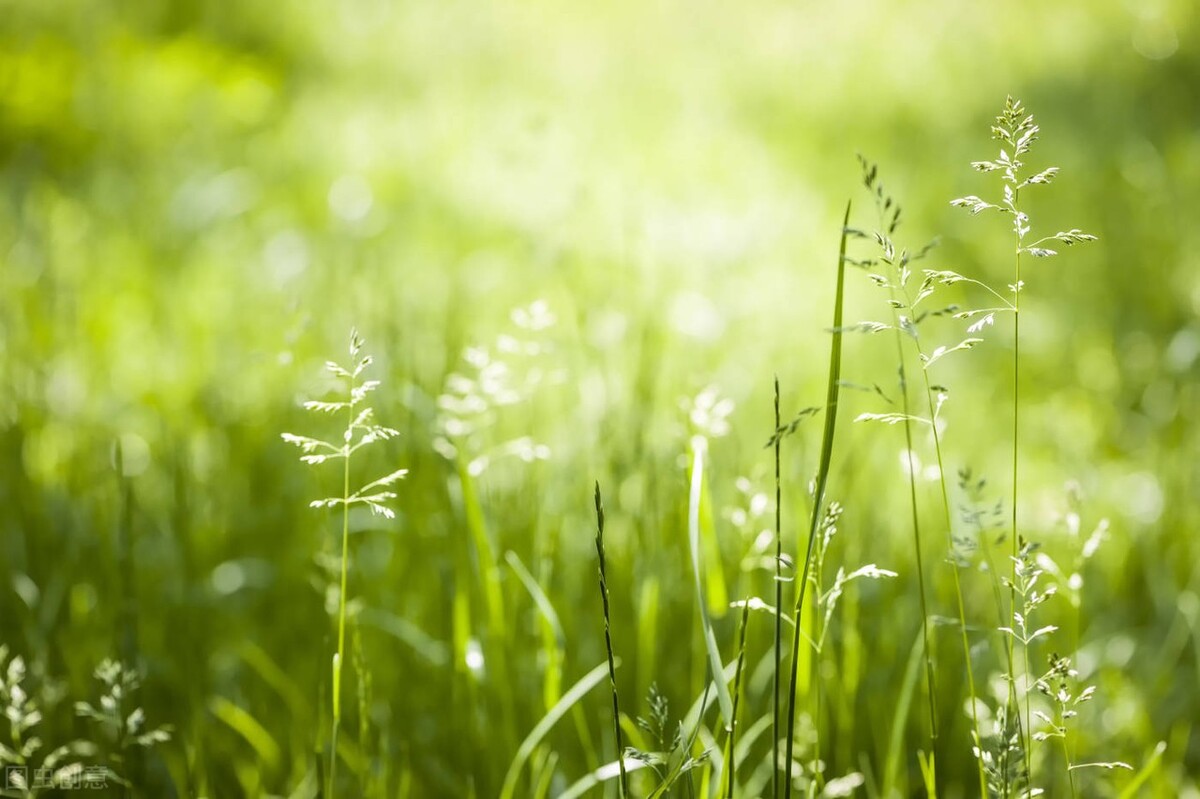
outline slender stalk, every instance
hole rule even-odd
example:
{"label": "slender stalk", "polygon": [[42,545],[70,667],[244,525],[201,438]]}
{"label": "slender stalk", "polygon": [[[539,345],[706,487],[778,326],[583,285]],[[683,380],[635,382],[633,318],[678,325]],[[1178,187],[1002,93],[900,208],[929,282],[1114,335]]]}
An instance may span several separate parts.
{"label": "slender stalk", "polygon": [[748,622],[749,602],[744,602],[740,624],[739,643],[739,652],[734,682],[733,695],[733,717],[731,721],[729,739],[729,755],[726,762],[727,778],[727,784],[726,799],[733,799],[735,786],[735,767],[734,760],[736,748],[737,719],[740,700],[740,688],[745,658],[746,640],[746,630]]}
{"label": "slender stalk", "polygon": [[1059,715],[1059,725],[1063,732],[1061,739],[1069,785],[1072,799],[1077,799],[1077,793],[1072,764],[1072,757],[1067,738],[1067,727],[1062,708],[1060,706]]}
{"label": "slender stalk", "polygon": [[[889,198],[884,197],[882,185],[876,183],[876,168],[860,157],[864,170],[865,186],[874,193],[881,231],[877,235],[884,248],[884,262],[893,267],[894,279],[888,281],[897,349],[906,441],[909,453],[910,501],[923,619],[922,629],[928,689],[931,737],[930,779],[936,785],[936,750],[938,737],[936,687],[928,621],[927,594],[924,582],[919,514],[916,496],[916,477],[912,455],[913,449],[911,423],[912,418],[901,333],[906,329],[911,335],[914,347],[921,363],[928,363],[919,337],[913,299],[902,270],[905,265],[904,255],[897,267],[894,247],[883,231],[892,232],[898,224],[901,209]],[[937,409],[927,368],[921,368],[922,376],[937,460],[948,551],[953,549],[952,525],[945,466],[937,423]],[[982,746],[976,701],[977,697],[966,622],[965,605],[960,578],[957,567],[952,571],[963,653],[968,685],[975,746]],[[976,758],[981,797],[987,797],[986,773],[981,759]],[[913,317],[906,327],[901,324],[899,308],[906,308]],[[1007,304],[1004,299],[983,283],[967,278],[962,278],[990,291]],[[889,230],[887,216],[888,209],[894,209]],[[896,299],[897,287],[902,294],[903,301]]]}
{"label": "slender stalk", "polygon": [[813,752],[811,763],[812,777],[809,784],[808,795],[813,798],[824,786],[823,776],[817,768],[821,750],[821,730],[823,686],[821,669],[824,639],[827,630],[822,606],[822,589],[824,569],[824,561],[827,549],[824,530],[822,530],[816,548],[815,561],[812,571],[817,607],[814,616],[814,626],[815,650],[812,663],[814,699]]}
{"label": "slender stalk", "polygon": [[356,380],[352,377],[350,381],[347,405],[347,429],[344,447],[343,468],[343,482],[341,562],[338,622],[338,639],[337,650],[333,659],[332,676],[333,685],[332,698],[333,709],[329,777],[329,795],[331,799],[335,796],[337,761],[337,751],[341,714],[341,668],[344,660],[347,594],[349,525],[350,469],[352,450],[350,441],[354,420],[353,396]]}
{"label": "slender stalk", "polygon": [[774,446],[775,502],[775,539],[776,545],[775,568],[775,602],[776,612],[774,622],[773,724],[772,729],[773,737],[772,798],[778,799],[779,783],[779,767],[780,665],[782,652],[782,604],[783,598],[781,516],[781,478],[780,457],[782,436],[777,435],[781,425],[780,412],[780,389],[777,375],[774,381],[774,419],[776,432]]}
{"label": "slender stalk", "polygon": [[[936,752],[939,735],[936,685],[929,627],[929,614],[917,496],[911,417],[907,375],[899,312],[896,307],[896,283],[903,283],[893,262],[893,271],[897,272],[897,280],[891,284],[892,309],[904,422],[904,430],[908,460],[911,516],[922,622],[922,631],[927,689],[930,732],[931,762],[936,783]],[[885,224],[883,210],[877,199],[876,205],[881,229]],[[911,310],[911,301],[908,297],[907,288],[902,286],[906,302]],[[931,408],[931,426],[936,425]]]}
{"label": "slender stalk", "polygon": [[[964,596],[958,566],[952,564],[952,572],[961,639],[970,700],[972,721],[975,746],[982,751],[983,743],[978,715],[977,700],[977,692],[967,630]],[[927,401],[931,416],[931,425],[939,471],[948,547],[952,550],[953,542],[950,504],[940,435],[934,415],[935,404],[933,397],[932,385],[927,370],[922,369]],[[981,793],[981,797],[988,797],[986,774],[981,757],[976,757]],[[921,348],[918,342],[918,354],[923,355]]]}
{"label": "slender stalk", "polygon": [[916,469],[914,458],[908,391],[899,331],[897,331],[897,340],[898,354],[901,359],[900,372],[901,389],[903,398],[904,428],[908,457],[910,500],[921,612],[929,712],[931,753],[935,753],[939,736],[936,688],[929,627],[929,613],[924,573],[921,536],[916,487]]}
{"label": "slender stalk", "polygon": [[[119,650],[123,668],[137,669],[138,660],[137,614],[135,545],[133,540],[134,498],[132,482],[125,472],[123,446],[119,438],[115,444],[116,473],[119,483],[119,512],[116,533],[117,563],[119,579],[120,603],[118,616],[120,629]],[[139,782],[143,780],[144,760],[140,746],[128,750],[124,743],[124,726],[118,745],[128,769],[128,776]],[[141,706],[141,690],[140,682],[134,688],[133,702],[137,706]],[[122,795],[127,798],[131,796],[132,786],[127,784],[122,791]],[[15,751],[22,751],[19,745]]]}
{"label": "slender stalk", "polygon": [[[1022,241],[1018,223],[1014,228],[1015,250],[1015,274],[1013,303],[1014,323],[1013,395],[1012,464],[1012,511],[1011,526],[1012,568],[1010,582],[1010,619],[1016,606],[1016,566],[1019,549],[1018,518],[1019,417],[1020,405],[1020,298],[1022,290],[1021,279],[1021,261]],[[1024,756],[1027,777],[1032,777],[1031,758],[1031,741],[1029,693],[1027,688],[1025,699],[1025,714],[1023,722]],[[1008,653],[1010,680],[1010,699],[1016,706],[1016,675],[1013,669],[1015,642],[1008,636]],[[1019,219],[1019,188],[1014,188],[1013,196],[1014,217]],[[1029,673],[1027,647],[1024,648],[1025,674]],[[1019,706],[1017,706],[1018,725],[1022,723]]]}
{"label": "slender stalk", "polygon": [[615,659],[611,640],[610,617],[603,536],[604,530],[604,512],[598,480],[595,485],[595,506],[597,521],[597,532],[595,541],[599,563],[599,583],[602,600],[605,629],[605,640],[612,697],[614,729],[620,777],[618,785],[621,799],[629,795],[628,776],[624,761],[624,749],[622,743],[618,694],[615,678]]}
{"label": "slender stalk", "polygon": [[787,775],[784,785],[784,798],[790,799],[792,783],[790,773],[794,744],[794,731],[799,649],[801,634],[801,616],[815,543],[817,537],[832,454],[840,387],[844,276],[846,259],[847,228],[851,206],[848,201],[841,231],[834,310],[825,421],[807,548],[802,570],[797,576],[800,587],[794,611],[794,624],[789,689],[785,767]]}
{"label": "slender stalk", "polygon": [[[1049,167],[1027,178],[1022,178],[1023,163],[1020,157],[1029,151],[1039,132],[1038,127],[1019,101],[1010,95],[992,130],[994,139],[1004,142],[998,160],[973,161],[971,167],[980,172],[1000,172],[1003,183],[1003,201],[995,205],[973,195],[952,200],[951,205],[964,208],[976,215],[989,209],[1012,216],[1014,241],[1014,281],[1010,287],[1014,297],[1010,307],[1014,315],[1013,342],[1011,549],[1012,563],[1009,580],[1009,616],[1015,626],[1025,627],[1016,622],[1018,560],[1024,549],[1019,530],[1020,355],[1020,297],[1023,291],[1021,276],[1021,254],[1027,252],[1038,259],[1056,256],[1057,251],[1040,246],[1051,241],[1069,245],[1096,240],[1096,236],[1074,228],[1041,238],[1030,245],[1024,245],[1024,238],[1030,231],[1029,219],[1020,209],[1019,198],[1022,187],[1049,184],[1059,170],[1055,167]],[[1010,632],[1006,639],[1007,675],[1009,687],[1006,709],[1016,720],[1018,740],[1021,744],[1026,779],[1031,777],[1032,743],[1030,701],[1028,687],[1026,691],[1023,716],[1017,694],[1015,664],[1016,635]],[[1030,640],[1022,634],[1023,664],[1027,683],[1031,677],[1028,648]]]}
{"label": "slender stalk", "polygon": [[304,409],[315,412],[333,414],[340,410],[346,411],[346,424],[340,444],[290,433],[281,433],[283,441],[301,448],[301,461],[313,466],[341,458],[343,465],[343,489],[340,496],[319,499],[308,504],[313,508],[332,508],[340,506],[342,510],[342,530],[338,612],[338,632],[337,647],[332,660],[332,716],[328,776],[318,776],[332,799],[335,793],[341,710],[341,676],[346,650],[346,634],[349,552],[349,518],[351,505],[365,505],[375,513],[391,519],[396,514],[384,504],[398,495],[386,489],[406,476],[408,469],[400,469],[368,483],[353,493],[350,486],[351,460],[354,452],[377,441],[386,440],[400,435],[397,430],[374,423],[371,407],[360,407],[369,393],[379,386],[379,381],[358,382],[358,377],[372,362],[371,355],[360,357],[363,341],[352,328],[349,351],[351,361],[348,367],[329,361],[325,369],[346,382],[346,400],[333,402],[313,400],[304,403]]}
{"label": "slender stalk", "polygon": [[[976,746],[983,747],[976,703],[977,693],[968,637],[964,597],[958,567],[954,566],[952,572],[959,626],[970,701],[973,732]],[[939,480],[948,550],[953,551],[952,519],[941,438],[937,423],[936,405],[928,369],[921,369],[939,473]],[[922,573],[918,521],[915,496],[915,479],[910,458],[910,486],[917,554],[919,580]],[[904,401],[906,439],[911,453],[912,449],[909,407],[903,361],[901,354],[901,384]],[[976,758],[981,797],[987,797],[987,781],[982,759]],[[926,636],[927,677],[931,693],[935,690],[934,685],[931,659],[928,653],[929,642]],[[921,341],[914,337],[914,343],[919,359],[923,363],[927,361]],[[912,300],[907,287],[902,287],[906,302],[911,309]],[[936,747],[937,727],[932,726],[932,743]],[[936,705],[931,700],[931,713],[935,712]],[[927,622],[924,635],[928,636]],[[924,603],[924,590],[922,586],[922,599]]]}

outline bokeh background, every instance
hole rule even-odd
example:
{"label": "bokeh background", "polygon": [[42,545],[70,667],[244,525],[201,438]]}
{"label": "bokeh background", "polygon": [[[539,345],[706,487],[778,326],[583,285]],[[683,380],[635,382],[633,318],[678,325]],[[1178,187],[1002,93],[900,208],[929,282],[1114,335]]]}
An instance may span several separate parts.
{"label": "bokeh background", "polygon": [[[173,725],[173,736],[135,764],[144,796],[313,796],[328,723],[329,565],[339,521],[307,502],[339,489],[339,475],[300,464],[279,433],[337,436],[336,424],[299,408],[329,388],[321,363],[342,357],[353,325],[376,357],[376,412],[403,436],[372,448],[361,475],[407,466],[393,521],[356,516],[350,587],[357,629],[345,795],[494,797],[521,740],[563,690],[605,658],[592,542],[591,481],[605,488],[618,683],[630,718],[655,682],[678,714],[700,694],[705,664],[686,541],[685,452],[697,420],[711,437],[709,595],[725,655],[734,656],[734,598],[774,592],[752,552],[771,510],[753,495],[770,490],[771,381],[779,375],[785,416],[821,401],[841,210],[853,198],[855,225],[876,224],[855,154],[870,158],[905,211],[899,237],[915,247],[940,236],[927,265],[1010,283],[1006,224],[950,208],[953,197],[997,192],[968,162],[995,156],[988,128],[1010,93],[1021,98],[1043,128],[1031,163],[1062,168],[1058,181],[1030,200],[1035,230],[1086,229],[1101,241],[1027,267],[1023,322],[1022,526],[1061,560],[1104,518],[1111,537],[1087,569],[1078,620],[1065,601],[1048,611],[1098,695],[1080,721],[1080,758],[1151,765],[1135,796],[1196,796],[1200,762],[1200,509],[1200,7],[1189,0],[751,2],[429,2],[125,3],[4,0],[0,19],[0,640],[28,663],[49,746],[90,735],[71,703],[97,695],[92,670],[104,657],[134,658],[146,674],[139,699],[151,723]],[[832,558],[851,566],[873,561],[901,575],[851,591],[833,628],[825,675],[845,699],[825,718],[827,774],[864,773],[861,795],[878,795],[896,702],[919,626],[900,429],[849,423],[858,412],[880,410],[877,395],[848,391],[830,493],[847,507]],[[989,500],[1008,500],[1012,320],[1000,318],[977,349],[945,360],[947,466],[989,476]],[[555,795],[616,755],[602,687],[550,732],[531,766]],[[945,796],[973,795],[954,634],[937,633],[944,731],[939,769]],[[785,446],[784,535],[793,553],[805,518],[819,426],[812,424]],[[890,339],[857,336],[847,340],[846,379],[894,392],[896,364]],[[768,617],[751,617],[748,714],[769,714]],[[921,699],[908,714],[897,795],[917,795]],[[455,373],[477,380],[461,391],[485,399],[474,434],[453,444]],[[888,312],[862,273],[848,275],[847,319],[882,318]],[[928,536],[937,615],[953,616],[944,544]],[[512,560],[536,577],[560,620],[550,632]],[[1086,796],[1119,796],[1132,775],[1087,772]],[[971,617],[994,627],[987,582],[968,579]],[[489,616],[484,584],[499,581],[505,627]],[[927,481],[927,514],[936,519],[936,482]],[[981,632],[980,669],[994,662]],[[980,300],[956,285],[951,300]]]}

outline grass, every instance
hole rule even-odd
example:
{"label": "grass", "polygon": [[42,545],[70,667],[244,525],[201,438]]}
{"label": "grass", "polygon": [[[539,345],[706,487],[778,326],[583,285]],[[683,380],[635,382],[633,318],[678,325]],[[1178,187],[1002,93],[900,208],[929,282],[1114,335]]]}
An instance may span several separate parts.
{"label": "grass", "polygon": [[[878,167],[860,157],[864,184],[874,199],[879,226],[872,235],[880,250],[876,258],[859,263],[865,268],[886,267],[886,274],[870,274],[871,281],[888,292],[887,303],[892,310],[890,326],[896,343],[902,416],[915,556],[922,621],[922,636],[929,708],[930,750],[923,764],[928,795],[936,794],[936,760],[939,716],[929,624],[930,617],[922,553],[921,531],[917,492],[918,471],[912,425],[918,421],[928,428],[934,446],[947,551],[954,551],[953,527],[939,413],[950,391],[943,385],[936,385],[937,402],[929,368],[940,355],[970,347],[978,340],[970,337],[951,347],[942,346],[929,355],[921,337],[922,323],[950,315],[956,318],[973,318],[975,311],[961,312],[956,305],[929,307],[935,302],[937,285],[956,282],[959,276],[927,269],[914,298],[912,291],[913,265],[923,260],[935,246],[933,242],[914,252],[898,247],[892,239],[901,221],[902,205],[886,192],[878,177]],[[952,578],[971,718],[974,747],[981,739],[977,705],[978,696],[971,653],[963,589],[958,569],[953,568]],[[904,341],[909,341],[919,363],[927,417],[913,416],[909,400]],[[895,423],[895,415],[863,414],[859,419]],[[981,763],[978,768],[980,795],[986,795],[986,776]],[[883,323],[870,323],[863,329],[876,332],[890,327]],[[887,399],[882,389],[875,392]]]}
{"label": "grass", "polygon": [[[658,318],[604,316],[561,297],[563,331],[545,301],[522,307],[487,347],[446,348],[446,362],[422,377],[408,373],[403,353],[378,366],[388,383],[365,379],[373,362],[352,330],[346,364],[326,363],[327,381],[280,393],[284,415],[293,392],[307,396],[305,428],[334,423],[332,439],[283,433],[309,466],[341,466],[295,475],[270,454],[252,486],[201,474],[205,451],[157,463],[144,481],[121,445],[108,480],[116,556],[113,585],[10,582],[23,603],[21,640],[36,661],[0,646],[0,697],[8,730],[0,755],[4,765],[48,771],[62,783],[89,768],[135,795],[621,797],[771,797],[1022,796],[1036,788],[1078,796],[1164,794],[1185,783],[1188,723],[1141,732],[1143,763],[1092,760],[1117,716],[1103,713],[1106,689],[1127,690],[1105,639],[1083,625],[1082,573],[1112,567],[1053,539],[1040,548],[1025,533],[1051,526],[1018,483],[1018,464],[1033,461],[1017,410],[1033,406],[1021,344],[1022,256],[1048,259],[1050,240],[1070,245],[1094,238],[1075,229],[1034,241],[1021,190],[1048,182],[1052,170],[1024,177],[1020,161],[1038,130],[1019,103],[1010,100],[996,125],[1006,155],[975,168],[1000,173],[1010,190],[996,205],[971,196],[954,204],[1013,217],[1016,248],[1011,300],[977,277],[918,265],[931,251],[909,252],[895,242],[900,208],[864,161],[864,180],[876,203],[875,257],[888,321],[849,326],[850,205],[841,221],[836,271],[821,269],[813,291],[833,285],[830,332],[803,314],[805,343],[775,366],[801,394],[824,371],[824,403],[784,421],[779,376],[774,380],[770,458],[748,445],[753,390],[729,397],[707,387],[706,373],[675,374],[674,357],[705,363],[700,336],[680,348]],[[163,555],[183,535],[156,513],[173,507],[157,468],[206,497],[219,485],[233,493],[242,512],[289,537],[252,552],[199,539]],[[988,359],[981,333],[1005,313],[1013,313],[1011,440],[943,432],[964,420],[948,397],[1001,394],[1003,378]],[[952,488],[955,465],[1011,448],[1010,568],[1000,576],[969,472]],[[161,619],[154,597],[169,603],[210,649],[202,660],[174,657],[148,620]],[[101,589],[121,600],[107,640],[80,641],[78,654],[46,635],[65,624],[82,636]],[[637,351],[600,371],[605,337],[636,325]],[[861,375],[867,375],[861,420],[900,426],[902,438],[877,425],[838,426]],[[204,562],[193,578],[159,586],[147,562]],[[890,331],[896,359],[874,357],[850,335]],[[603,477],[607,508],[597,480],[591,509],[570,490],[588,470]],[[328,479],[335,487],[300,517],[287,504]],[[130,664],[98,660],[99,701],[85,656],[111,648]],[[201,499],[195,522],[209,532],[229,521]],[[1074,625],[1069,657],[1051,656],[1050,644],[1064,623]],[[367,397],[405,423],[398,429],[377,424]],[[764,362],[746,349],[742,366],[763,386]],[[814,442],[799,423],[822,412],[825,425]],[[1056,607],[1053,578],[1075,597],[1071,608]],[[724,514],[742,483],[748,508]],[[931,451],[938,475],[925,478],[919,455]],[[304,362],[287,367],[288,380],[309,381]],[[963,296],[1001,305],[961,311]],[[26,783],[0,795],[38,795]],[[668,411],[685,392],[684,419]],[[299,430],[295,413],[277,426]],[[807,356],[828,346],[828,363]],[[585,539],[594,512],[594,550]]]}
{"label": "grass", "polygon": [[[993,210],[1010,217],[1013,237],[1013,281],[1009,286],[1013,324],[1011,474],[1011,571],[1007,583],[1009,587],[1009,613],[1020,633],[1011,627],[1002,627],[1005,632],[1009,713],[1017,714],[1019,731],[1023,735],[1024,779],[1032,778],[1032,716],[1030,706],[1030,687],[1026,685],[1023,719],[1018,708],[1017,675],[1015,664],[1015,646],[1019,641],[1027,683],[1031,678],[1029,644],[1038,634],[1027,631],[1028,614],[1044,601],[1045,595],[1036,593],[1030,580],[1029,548],[1019,530],[1018,523],[1020,494],[1019,485],[1021,382],[1021,335],[1022,255],[1049,259],[1058,253],[1042,245],[1056,241],[1068,246],[1095,240],[1094,236],[1075,229],[1040,238],[1030,243],[1027,239],[1032,229],[1029,217],[1021,203],[1022,190],[1050,184],[1059,171],[1058,167],[1050,167],[1028,176],[1022,158],[1028,154],[1037,140],[1040,129],[1019,101],[1010,96],[992,128],[993,136],[1002,146],[998,159],[972,162],[972,167],[981,172],[995,172],[1001,175],[1003,197],[997,205],[973,196],[954,200],[952,204],[969,209],[974,214]],[[1018,612],[1018,593],[1025,602]],[[1011,790],[1021,790],[1020,780]]]}
{"label": "grass", "polygon": [[793,614],[793,636],[788,694],[784,766],[788,777],[784,784],[784,799],[791,796],[793,782],[790,776],[795,734],[795,717],[797,709],[797,691],[802,615],[812,558],[822,516],[832,457],[841,382],[843,294],[850,206],[848,202],[843,220],[836,275],[836,290],[833,308],[833,319],[825,411],[825,420],[814,492],[808,540],[801,570],[797,576],[799,586]]}
{"label": "grass", "polygon": [[599,483],[595,484],[595,506],[597,522],[597,531],[595,541],[599,566],[599,587],[602,600],[606,651],[612,697],[613,722],[619,772],[619,795],[623,798],[629,794],[624,752],[621,733],[621,718],[616,678],[616,660],[613,649],[610,624],[608,583],[605,565],[604,536],[604,510]]}
{"label": "grass", "polygon": [[328,758],[328,796],[337,796],[338,746],[342,715],[342,667],[346,659],[346,640],[350,551],[350,511],[353,506],[366,506],[372,513],[391,519],[395,513],[384,504],[397,496],[389,487],[406,476],[407,469],[396,470],[351,491],[351,463],[355,453],[375,443],[399,436],[399,431],[374,423],[374,410],[364,405],[367,396],[381,384],[377,380],[358,380],[374,360],[362,354],[364,342],[355,329],[350,335],[348,364],[344,366],[331,361],[326,363],[326,370],[345,383],[345,393],[341,399],[334,401],[311,400],[305,403],[306,410],[322,414],[345,414],[346,424],[339,444],[289,433],[283,433],[283,440],[302,449],[302,462],[314,466],[340,460],[342,465],[342,492],[340,496],[316,500],[309,504],[315,509],[341,508],[340,556],[338,564],[337,619],[337,646],[332,658],[330,744]]}

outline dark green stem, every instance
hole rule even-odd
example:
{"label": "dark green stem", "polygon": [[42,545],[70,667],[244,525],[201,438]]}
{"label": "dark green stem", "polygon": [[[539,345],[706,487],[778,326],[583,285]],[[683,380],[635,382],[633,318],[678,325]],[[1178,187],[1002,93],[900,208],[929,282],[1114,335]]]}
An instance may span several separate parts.
{"label": "dark green stem", "polygon": [[780,412],[780,392],[778,376],[774,381],[774,416],[775,426],[774,459],[775,489],[775,541],[776,545],[775,566],[775,602],[773,695],[772,792],[773,799],[778,799],[779,783],[780,669],[782,650],[782,603],[783,599],[781,517],[781,476],[780,457],[782,436],[778,433],[781,425]]}
{"label": "dark green stem", "polygon": [[595,485],[595,506],[597,521],[597,533],[595,541],[599,563],[599,583],[602,600],[605,629],[605,639],[612,698],[614,729],[620,777],[619,784],[619,795],[623,799],[629,795],[628,776],[624,762],[624,749],[622,743],[618,694],[615,677],[615,660],[611,637],[609,604],[606,571],[605,553],[603,540],[604,526],[604,512],[598,480]]}
{"label": "dark green stem", "polygon": [[726,763],[727,775],[727,786],[726,799],[733,799],[735,786],[735,762],[737,723],[740,698],[740,687],[745,657],[746,641],[746,631],[748,620],[749,602],[744,602],[740,624],[739,643],[739,652],[733,690],[733,718],[730,723],[729,744],[729,755]]}

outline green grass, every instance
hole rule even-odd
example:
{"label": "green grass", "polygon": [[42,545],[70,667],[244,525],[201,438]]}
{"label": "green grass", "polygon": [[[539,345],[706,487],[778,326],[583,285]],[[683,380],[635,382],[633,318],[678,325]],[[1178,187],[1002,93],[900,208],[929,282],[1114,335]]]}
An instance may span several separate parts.
{"label": "green grass", "polygon": [[[287,1],[270,11],[186,1],[139,14],[96,0],[65,16],[22,1],[7,9],[0,42],[0,707],[0,757],[6,765],[109,784],[108,794],[153,797],[550,797],[1018,796],[1029,786],[1053,796],[1189,796],[1197,790],[1197,508],[1197,363],[1194,121],[1183,112],[1195,81],[1195,14],[1177,3],[1132,15],[1118,4],[1013,0],[999,18],[941,0],[922,8],[874,2],[851,9],[611,4],[597,9],[376,3],[328,14]],[[1019,189],[1010,208],[1043,224],[1075,219],[1101,242],[1049,261],[1028,250],[1057,246],[956,214],[946,200],[975,191],[1003,209],[1004,167],[973,177],[964,164],[1010,144],[985,141],[994,105],[1018,86],[1047,134],[1033,152],[1062,167],[1062,182]],[[883,237],[848,234],[840,202],[857,184],[855,150],[879,159],[889,187],[854,205]],[[322,370],[353,325],[368,338],[375,363]],[[387,436],[359,427],[364,379]],[[603,550],[597,540],[593,479],[604,488]],[[297,465],[292,442],[340,462]],[[835,275],[834,231],[845,238],[845,281]]]}
{"label": "green grass", "polygon": [[[819,525],[825,511],[825,496],[831,465],[841,384],[843,293],[850,204],[848,202],[842,226],[836,276],[836,289],[834,303],[825,410],[825,419],[812,503],[811,520],[802,568],[796,577],[799,586],[795,600],[787,709],[785,754],[784,763],[788,777],[784,782],[784,797],[791,797],[793,782],[790,775],[795,737],[795,721],[797,709],[797,687],[804,602],[810,580],[810,567],[819,532]],[[820,759],[819,748],[812,760]],[[820,775],[814,775],[814,780],[818,780]]]}

